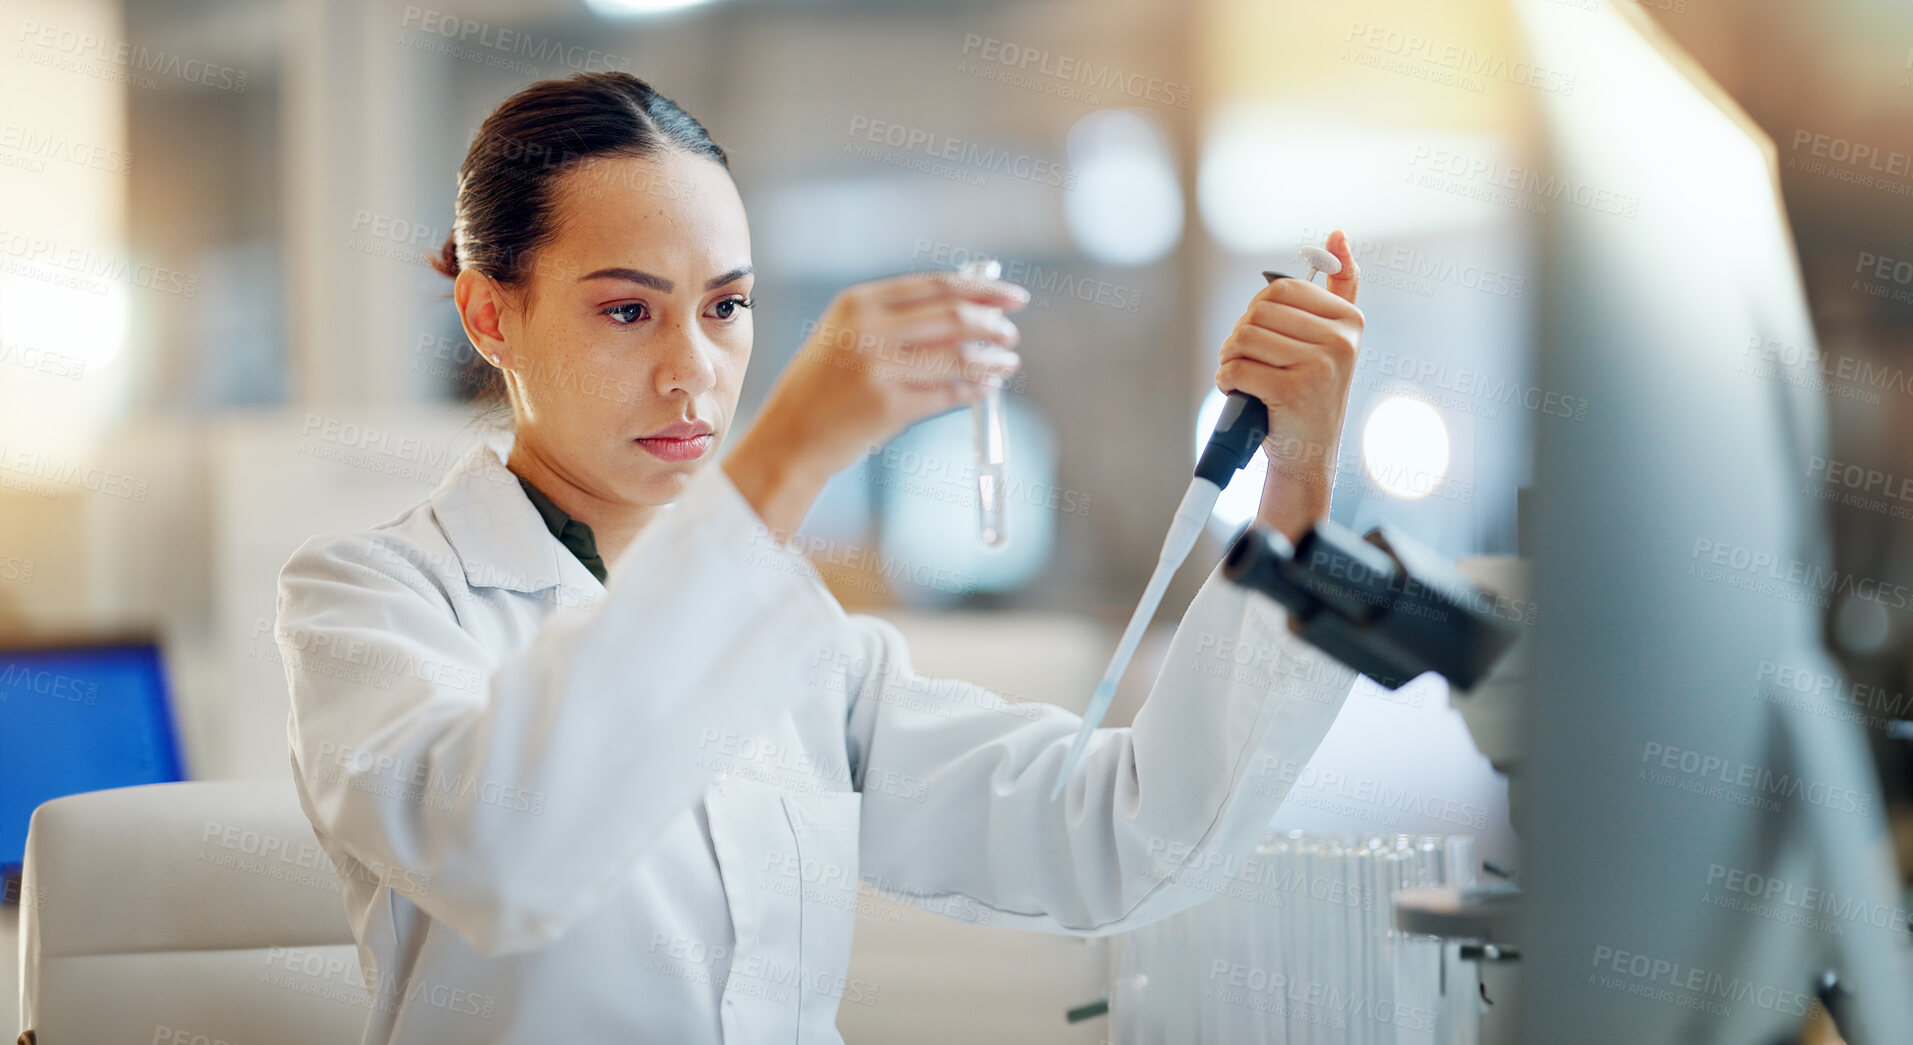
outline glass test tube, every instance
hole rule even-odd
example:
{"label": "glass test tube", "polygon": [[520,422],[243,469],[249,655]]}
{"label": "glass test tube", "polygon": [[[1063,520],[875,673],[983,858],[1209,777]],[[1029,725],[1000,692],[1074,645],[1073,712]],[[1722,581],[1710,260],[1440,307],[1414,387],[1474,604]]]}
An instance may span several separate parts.
{"label": "glass test tube", "polygon": [[[982,544],[993,549],[1006,543],[1004,494],[1007,448],[1007,434],[1001,399],[1002,381],[997,375],[984,377],[986,391],[971,406],[975,455],[979,533]],[[966,280],[997,280],[1001,274],[1000,262],[990,258],[977,258],[965,263],[959,270]]]}

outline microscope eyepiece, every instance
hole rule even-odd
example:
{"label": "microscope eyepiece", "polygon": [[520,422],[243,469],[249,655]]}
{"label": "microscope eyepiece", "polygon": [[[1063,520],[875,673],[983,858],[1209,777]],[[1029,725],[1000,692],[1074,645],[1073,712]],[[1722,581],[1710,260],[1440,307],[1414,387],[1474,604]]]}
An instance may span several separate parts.
{"label": "microscope eyepiece", "polygon": [[1283,534],[1262,526],[1250,527],[1230,548],[1222,565],[1225,576],[1282,604],[1291,614],[1298,634],[1317,648],[1392,690],[1428,671],[1439,672],[1460,690],[1470,689],[1485,676],[1520,636],[1515,623],[1495,614],[1496,597],[1471,583],[1443,557],[1388,528],[1378,528],[1363,536],[1323,518],[1292,547]]}

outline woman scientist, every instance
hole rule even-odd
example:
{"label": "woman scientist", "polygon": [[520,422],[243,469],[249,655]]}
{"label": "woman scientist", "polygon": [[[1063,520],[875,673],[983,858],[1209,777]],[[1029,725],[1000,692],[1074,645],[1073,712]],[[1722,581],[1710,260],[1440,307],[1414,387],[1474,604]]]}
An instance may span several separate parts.
{"label": "woman scientist", "polygon": [[[899,632],[881,620],[845,614],[788,541],[827,479],[915,421],[968,403],[980,385],[957,365],[962,342],[1017,343],[1000,312],[1027,302],[1020,287],[922,273],[857,285],[840,294],[721,464],[752,342],[752,267],[746,216],[722,150],[675,104],[632,76],[605,72],[534,84],[506,101],[483,123],[460,169],[454,231],[441,257],[465,331],[509,397],[511,431],[473,449],[424,502],[382,526],[308,540],[282,569],[276,630],[291,687],[290,743],[300,799],[340,877],[371,1000],[365,1042],[835,1042],[839,1001],[870,1002],[874,985],[845,979],[860,880],[935,911],[1058,933],[1103,934],[1134,927],[1209,898],[1171,877],[1180,864],[1249,851],[1340,709],[1353,675],[1289,635],[1281,610],[1212,575],[1190,605],[1152,692],[1131,728],[1102,729],[1059,802],[1047,794],[1080,721],[1069,712],[915,674]],[[1260,290],[1222,349],[1217,387],[1250,391],[1273,408],[1271,445],[1317,447],[1264,492],[1260,519],[1295,536],[1324,512],[1361,322],[1345,237],[1329,242],[1350,275],[1326,288],[1286,279]]]}

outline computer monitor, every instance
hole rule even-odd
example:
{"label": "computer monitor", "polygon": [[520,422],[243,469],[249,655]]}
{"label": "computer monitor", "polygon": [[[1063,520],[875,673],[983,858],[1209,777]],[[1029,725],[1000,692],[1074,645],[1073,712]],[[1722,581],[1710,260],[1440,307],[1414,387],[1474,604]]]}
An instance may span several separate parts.
{"label": "computer monitor", "polygon": [[184,779],[162,655],[156,643],[144,637],[30,643],[0,640],[0,876],[11,882],[19,876],[31,814],[44,801],[81,792]]}
{"label": "computer monitor", "polygon": [[1824,378],[1800,362],[1816,344],[1779,188],[1776,147],[1634,4],[1520,0],[1532,66],[1574,78],[1574,90],[1540,94],[1545,165],[1493,177],[1545,210],[1538,380],[1587,398],[1586,419],[1537,433],[1530,597],[1538,608],[1520,788],[1524,899],[1521,1040],[1559,1043],[1680,1042],[1756,1045],[1798,1039],[1830,970],[1843,985],[1832,1009],[1852,1045],[1905,1040],[1909,1029],[1906,914],[1897,898],[1877,771],[1823,638],[1822,614],[1842,600],[1896,597],[1879,581],[1834,573],[1813,462],[1828,457]]}

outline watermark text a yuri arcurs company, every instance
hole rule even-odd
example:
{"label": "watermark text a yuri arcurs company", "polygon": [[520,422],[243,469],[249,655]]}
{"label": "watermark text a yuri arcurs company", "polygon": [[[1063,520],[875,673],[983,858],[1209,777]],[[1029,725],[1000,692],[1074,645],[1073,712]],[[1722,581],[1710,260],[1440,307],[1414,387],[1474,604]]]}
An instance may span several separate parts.
{"label": "watermark text a yuri arcurs company", "polygon": [[0,490],[34,495],[51,499],[70,492],[79,491],[117,498],[135,503],[146,503],[150,493],[150,482],[146,479],[103,467],[87,465],[48,454],[0,443]]}
{"label": "watermark text a yuri arcurs company", "polygon": [[1021,369],[1006,375],[961,354],[920,346],[895,338],[881,336],[859,328],[820,323],[813,320],[805,323],[801,333],[812,347],[839,350],[824,357],[830,365],[887,380],[901,377],[977,382],[996,380],[1003,392],[1021,393],[1027,389],[1027,377]]}
{"label": "watermark text a yuri arcurs company", "polygon": [[191,1029],[156,1023],[150,1045],[248,1045],[247,1042],[229,1039],[225,1037],[201,1033]]}
{"label": "watermark text a yuri arcurs company", "polygon": [[78,381],[87,374],[88,359],[37,344],[22,342],[0,334],[0,366],[15,368],[21,372],[60,379]]}
{"label": "watermark text a yuri arcurs company", "polygon": [[1283,795],[1286,804],[1321,811],[1382,830],[1409,830],[1419,822],[1436,822],[1464,832],[1481,832],[1488,828],[1490,810],[1467,797],[1446,796],[1416,784],[1408,784],[1332,767],[1321,767],[1289,758],[1268,755],[1260,756],[1253,766],[1249,793],[1264,795]]}
{"label": "watermark text a yuri arcurs company", "polygon": [[1887,396],[1913,396],[1913,372],[1898,364],[1823,350],[1810,343],[1804,346],[1795,342],[1754,334],[1749,336],[1736,363],[1738,372],[1760,379],[1798,386],[1815,392],[1876,406]]}
{"label": "watermark text a yuri arcurs company", "polygon": [[875,982],[790,960],[756,948],[739,947],[735,940],[707,940],[679,933],[660,931],[651,936],[645,957],[636,970],[643,974],[723,987],[724,991],[794,1007],[801,994],[834,997],[842,1004],[872,1006],[878,1002],[881,987]]}
{"label": "watermark text a yuri arcurs company", "polygon": [[1490,82],[1501,82],[1529,89],[1568,96],[1574,93],[1579,77],[1576,73],[1540,66],[1528,60],[1483,50],[1458,40],[1444,40],[1412,32],[1352,20],[1344,36],[1343,61],[1440,85],[1482,94]]}
{"label": "watermark text a yuri arcurs company", "polygon": [[[1197,635],[1192,669],[1199,675],[1253,688],[1268,690],[1283,686],[1293,687],[1294,698],[1326,704],[1338,702],[1343,698],[1337,687],[1320,684],[1340,679],[1343,670],[1337,661],[1312,653],[1299,651],[1293,643],[1271,636],[1245,638],[1233,633],[1218,633],[1205,630]],[[1422,701],[1419,691],[1406,688],[1400,691],[1385,691],[1390,695],[1402,693],[1402,702],[1419,708]]]}
{"label": "watermark text a yuri arcurs company", "polygon": [[[891,444],[869,444],[867,457],[851,473],[875,488],[900,495],[916,496],[942,504],[972,507],[977,494],[976,469],[973,457],[957,458]],[[1092,494],[1051,483],[1031,482],[1016,476],[1004,481],[999,496],[1008,505],[1024,504],[1060,515],[1087,516],[1093,502]]]}
{"label": "watermark text a yuri arcurs company", "polygon": [[1871,251],[1860,251],[1857,256],[1851,289],[1867,296],[1881,298],[1900,304],[1913,304],[1913,260],[1885,255]]}
{"label": "watermark text a yuri arcurs company", "polygon": [[786,792],[809,794],[833,794],[851,789],[851,768],[844,757],[811,750],[794,738],[745,732],[714,727],[703,728],[699,739],[694,764],[721,778],[739,778],[768,784]]}
{"label": "watermark text a yuri arcurs company", "polygon": [[1068,54],[976,33],[964,34],[957,71],[976,78],[1099,106],[1149,104],[1188,109],[1193,91],[1191,86],[1092,58]]}
{"label": "watermark text a yuri arcurs company", "polygon": [[1509,163],[1499,158],[1444,148],[1417,146],[1410,158],[1404,180],[1407,184],[1531,214],[1546,215],[1555,205],[1572,206],[1625,219],[1637,218],[1642,200],[1639,195],[1609,186],[1577,181],[1569,174]]}
{"label": "watermark text a yuri arcurs company", "polygon": [[1688,577],[1753,594],[1826,609],[1834,596],[1876,603],[1885,609],[1904,610],[1913,607],[1913,587],[1840,570],[1825,564],[1715,538],[1696,538],[1689,556]]}
{"label": "watermark text a yuri arcurs company", "polygon": [[1642,952],[1607,944],[1592,947],[1589,985],[1637,998],[1717,1016],[1726,1016],[1734,1006],[1750,1006],[1788,1016],[1804,1017],[1819,1010],[1819,1000],[1799,989],[1785,989],[1744,976],[1734,970],[1712,969],[1692,964],[1680,958]]}
{"label": "watermark text a yuri arcurs company", "polygon": [[1808,458],[1803,493],[1818,499],[1903,520],[1913,520],[1913,479],[1876,468],[1813,455]]}
{"label": "watermark text a yuri arcurs company", "polygon": [[498,1003],[496,997],[459,984],[419,977],[399,978],[383,971],[358,969],[356,962],[320,948],[273,946],[266,951],[261,982],[273,987],[354,1007],[394,1015],[403,1006],[427,1006],[483,1020],[493,1020]]}
{"label": "watermark text a yuri arcurs company", "polygon": [[240,94],[246,92],[251,77],[247,71],[162,48],[152,48],[127,39],[65,25],[28,19],[23,21],[10,57],[16,62],[145,90],[158,90],[162,80]]}
{"label": "watermark text a yuri arcurs company", "polygon": [[201,281],[197,275],[123,255],[102,251],[87,245],[0,227],[0,273],[53,286],[106,297],[114,292],[115,287],[159,293],[188,299],[196,297]]}
{"label": "watermark text a yuri arcurs company", "polygon": [[428,486],[436,486],[463,454],[463,447],[448,441],[433,440],[356,421],[308,412],[303,419],[297,453],[302,455],[413,481]]}
{"label": "watermark text a yuri arcurs company", "polygon": [[[1004,280],[1024,287],[1031,295],[1029,309],[1046,310],[1065,298],[1131,313],[1139,313],[1142,296],[1140,289],[1087,276],[1057,267],[1015,258],[998,258],[1002,265]],[[920,237],[914,241],[912,259],[937,267],[959,267],[973,260],[996,256],[987,252],[974,250],[943,241]]]}
{"label": "watermark text a yuri arcurs company", "polygon": [[63,174],[71,170],[94,170],[123,175],[131,174],[131,156],[124,150],[69,135],[63,131],[49,131],[13,122],[0,122],[0,165],[44,174],[52,163],[54,171]]}
{"label": "watermark text a yuri arcurs company", "polygon": [[16,584],[24,586],[32,584],[36,575],[38,563],[34,560],[8,554],[0,553],[0,583]]}
{"label": "watermark text a yuri arcurs company", "polygon": [[1805,128],[1796,128],[1791,136],[1785,170],[1826,177],[1832,180],[1897,196],[1913,195],[1913,153]]}
{"label": "watermark text a yuri arcurs company", "polygon": [[407,5],[403,10],[397,44],[423,52],[435,53],[480,65],[506,70],[529,78],[542,78],[550,70],[553,74],[616,71],[631,72],[634,64],[628,57],[607,53],[587,45],[559,40],[506,25],[487,22],[436,9]]}
{"label": "watermark text a yuri arcurs company", "polygon": [[1777,812],[1789,803],[1864,817],[1873,812],[1873,795],[1865,791],[1835,783],[1804,777],[1785,769],[1762,765],[1727,754],[1650,738],[1642,743],[1635,776],[1638,781],[1690,795],[1753,808],[1762,812]]}
{"label": "watermark text a yuri arcurs company", "polygon": [[1409,1033],[1398,1040],[1430,1040],[1439,1027],[1439,1012],[1391,994],[1366,991],[1349,983],[1316,979],[1288,970],[1217,956],[1209,959],[1201,1000],[1208,1004],[1227,1004],[1337,1033],[1339,1041],[1351,1029],[1370,1021]]}
{"label": "watermark text a yuri arcurs company", "polygon": [[859,114],[850,116],[844,153],[884,164],[977,186],[988,186],[991,176],[1005,176],[1048,186],[1074,189],[1079,173],[1075,167],[1006,146],[988,145],[937,129],[890,119]]}
{"label": "watermark text a yuri arcurs company", "polygon": [[880,548],[854,542],[816,536],[799,535],[783,541],[767,527],[759,525],[752,534],[743,563],[798,575],[825,573],[837,584],[881,594],[890,591],[892,585],[902,584],[967,596],[978,589],[978,579],[974,575],[939,564],[884,553]]}
{"label": "watermark text a yuri arcurs company", "polygon": [[[1373,286],[1384,286],[1431,298],[1442,285],[1518,301],[1525,298],[1530,288],[1531,277],[1409,244],[1384,242],[1378,239],[1350,237],[1348,243],[1350,254],[1359,266],[1363,290]],[[1305,224],[1299,228],[1299,238],[1306,243],[1322,242],[1327,232]]]}
{"label": "watermark text a yuri arcurs company", "polygon": [[221,867],[338,895],[342,878],[390,888],[396,893],[418,899],[430,894],[433,875],[384,863],[376,859],[351,861],[350,871],[338,867],[308,832],[303,838],[288,837],[218,820],[204,821],[196,862],[213,867]]}
{"label": "watermark text a yuri arcurs company", "polygon": [[365,208],[354,210],[346,246],[356,252],[413,265],[427,265],[449,235],[447,229],[426,223],[393,216]]}
{"label": "watermark text a yuri arcurs company", "polygon": [[1180,888],[1205,892],[1280,910],[1292,909],[1309,902],[1335,907],[1371,910],[1388,900],[1337,871],[1313,874],[1291,861],[1252,852],[1245,853],[1205,847],[1184,839],[1151,836],[1146,843],[1147,862],[1137,872],[1151,883],[1168,882]]}
{"label": "watermark text a yuri arcurs company", "polygon": [[319,781],[443,811],[453,810],[470,802],[533,815],[543,814],[547,800],[544,792],[462,772],[441,762],[323,741],[307,771]]}
{"label": "watermark text a yuri arcurs company", "polygon": [[1897,940],[1903,940],[1909,930],[1909,913],[1903,905],[1889,905],[1759,870],[1710,863],[1701,895],[1701,903],[1747,916],[1789,925],[1830,936],[1846,936],[1850,928],[1880,930]]}
{"label": "watermark text a yuri arcurs company", "polygon": [[47,706],[92,707],[98,704],[99,686],[97,680],[17,663],[7,665],[0,673],[0,705],[21,701],[38,701]]}
{"label": "watermark text a yuri arcurs company", "polygon": [[1875,732],[1887,733],[1895,728],[1895,724],[1913,716],[1913,694],[1889,689],[1864,681],[1850,681],[1813,666],[1777,661],[1763,661],[1757,666],[1753,696],[1757,700],[1796,712],[1858,725]]}

